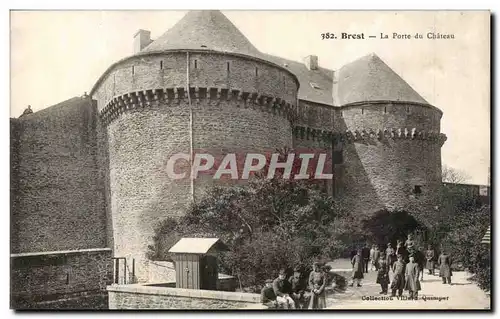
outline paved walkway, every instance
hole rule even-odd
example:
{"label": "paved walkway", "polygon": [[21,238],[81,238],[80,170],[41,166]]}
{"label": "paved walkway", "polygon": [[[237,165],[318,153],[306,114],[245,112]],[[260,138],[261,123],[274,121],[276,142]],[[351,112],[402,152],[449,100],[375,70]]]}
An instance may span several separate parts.
{"label": "paved walkway", "polygon": [[[364,276],[365,278],[362,283],[362,287],[347,287],[346,291],[342,293],[335,293],[327,297],[327,308],[330,309],[490,309],[490,298],[479,288],[474,283],[467,281],[468,275],[464,272],[453,272],[452,285],[444,284],[438,276],[434,276],[424,273],[424,282],[421,282],[422,290],[420,291],[418,300],[404,300],[408,295],[407,290],[403,294],[402,300],[394,297],[390,301],[390,295],[380,295],[380,285],[376,284],[376,274],[374,270]],[[345,268],[342,261],[340,264],[334,262],[330,264],[335,268]],[[375,298],[384,298],[388,300],[369,300],[370,297]]]}

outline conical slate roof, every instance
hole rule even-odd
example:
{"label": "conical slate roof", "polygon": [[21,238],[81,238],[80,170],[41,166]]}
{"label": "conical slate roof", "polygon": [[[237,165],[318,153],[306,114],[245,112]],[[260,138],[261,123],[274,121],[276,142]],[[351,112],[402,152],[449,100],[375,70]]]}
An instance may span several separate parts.
{"label": "conical slate roof", "polygon": [[334,98],[337,105],[343,105],[358,102],[387,100],[390,101],[399,101],[423,103],[428,104],[428,102],[422,97],[407,83],[376,55],[372,53],[342,67],[338,72],[338,89]]}
{"label": "conical slate roof", "polygon": [[262,55],[237,28],[234,24],[219,11],[212,11],[204,10],[202,11],[190,11],[177,23],[170,29],[142,50],[141,52],[158,51],[180,49],[202,49],[243,54],[258,57]]}

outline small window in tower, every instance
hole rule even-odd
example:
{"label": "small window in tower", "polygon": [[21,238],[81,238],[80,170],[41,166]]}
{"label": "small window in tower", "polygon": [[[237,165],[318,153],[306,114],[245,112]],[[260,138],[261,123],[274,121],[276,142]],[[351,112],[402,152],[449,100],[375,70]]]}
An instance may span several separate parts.
{"label": "small window in tower", "polygon": [[414,188],[413,193],[417,195],[421,194],[422,192],[422,186],[420,185],[415,185]]}
{"label": "small window in tower", "polygon": [[384,113],[387,113],[387,107],[385,105],[384,109]]}
{"label": "small window in tower", "polygon": [[321,88],[317,83],[311,82],[310,83],[310,84],[312,88],[321,90]]}
{"label": "small window in tower", "polygon": [[258,76],[258,69],[259,68],[255,67],[255,76]]}
{"label": "small window in tower", "polygon": [[340,111],[340,116],[342,119],[343,115],[343,111]]}
{"label": "small window in tower", "polygon": [[410,113],[410,108],[408,105],[406,109],[407,113]]}
{"label": "small window in tower", "polygon": [[132,66],[132,75],[136,74],[135,73],[135,68],[136,67]]}
{"label": "small window in tower", "polygon": [[194,63],[194,68],[197,69],[197,65],[198,67],[197,62],[197,61],[195,58]]}
{"label": "small window in tower", "polygon": [[229,74],[230,70],[230,62],[227,62],[227,71]]}
{"label": "small window in tower", "polygon": [[361,114],[364,114],[364,108],[361,108]]}
{"label": "small window in tower", "polygon": [[70,275],[68,272],[66,275],[66,284],[69,285],[70,283]]}
{"label": "small window in tower", "polygon": [[339,151],[333,151],[332,156],[332,160],[333,164],[342,164],[343,162],[343,151],[341,150]]}
{"label": "small window in tower", "polygon": [[160,64],[160,69],[163,69],[163,62],[161,59]]}

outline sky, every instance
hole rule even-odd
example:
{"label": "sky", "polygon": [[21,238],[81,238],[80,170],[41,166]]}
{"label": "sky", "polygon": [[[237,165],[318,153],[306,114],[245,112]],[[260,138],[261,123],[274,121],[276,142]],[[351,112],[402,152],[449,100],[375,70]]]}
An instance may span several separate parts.
{"label": "sky", "polygon": [[[444,111],[440,130],[449,137],[442,149],[442,163],[462,172],[470,184],[487,184],[490,159],[490,12],[469,12],[449,11],[445,12],[303,11],[222,11],[260,51],[298,61],[309,55],[318,55],[320,66],[335,69],[362,56],[374,52],[431,104]],[[29,104],[35,112],[73,97],[89,92],[99,77],[113,62],[133,54],[133,36],[138,29],[150,30],[153,39],[157,38],[183,17],[186,11],[12,11],[11,19],[11,117],[18,117]],[[340,40],[323,40],[320,35],[327,32],[338,34],[342,32],[372,35],[388,34],[390,39]],[[454,39],[431,40],[425,37],[428,32],[454,34]],[[413,35],[417,32],[423,34],[423,39],[392,39],[393,32]]]}

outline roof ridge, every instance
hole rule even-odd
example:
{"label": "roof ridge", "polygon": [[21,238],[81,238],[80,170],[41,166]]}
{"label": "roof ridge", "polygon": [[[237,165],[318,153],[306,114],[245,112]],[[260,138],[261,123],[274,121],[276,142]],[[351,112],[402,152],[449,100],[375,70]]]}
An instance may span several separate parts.
{"label": "roof ridge", "polygon": [[231,52],[244,54],[257,57],[261,54],[249,40],[245,36],[223,13],[218,10],[195,10],[189,12],[172,27],[143,49],[141,52],[170,50],[175,49],[205,49],[231,53]]}
{"label": "roof ridge", "polygon": [[343,105],[357,102],[382,100],[414,102],[426,104],[430,104],[397,73],[376,54],[372,52],[344,65],[338,69],[339,81],[338,95],[340,104]]}

